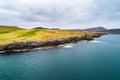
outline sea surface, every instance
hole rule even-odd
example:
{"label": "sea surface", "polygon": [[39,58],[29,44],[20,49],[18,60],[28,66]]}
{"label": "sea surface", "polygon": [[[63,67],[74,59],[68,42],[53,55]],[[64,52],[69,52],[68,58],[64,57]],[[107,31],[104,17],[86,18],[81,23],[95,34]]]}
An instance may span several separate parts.
{"label": "sea surface", "polygon": [[63,46],[59,46],[58,48],[49,49],[33,51],[25,52],[18,52],[14,53],[0,54],[0,80],[120,80],[120,35],[106,35],[99,38],[96,38],[95,41],[89,41],[91,42],[86,41],[82,41],[75,44],[67,44]]}

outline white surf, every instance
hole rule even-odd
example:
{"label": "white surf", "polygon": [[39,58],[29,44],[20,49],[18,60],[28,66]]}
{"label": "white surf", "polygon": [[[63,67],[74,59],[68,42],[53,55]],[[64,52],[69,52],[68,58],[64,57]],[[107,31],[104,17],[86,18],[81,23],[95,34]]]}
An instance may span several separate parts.
{"label": "white surf", "polygon": [[89,42],[96,43],[103,43],[101,41],[94,40],[92,41]]}
{"label": "white surf", "polygon": [[59,45],[65,48],[71,48],[75,45],[73,44],[66,44],[62,45]]}

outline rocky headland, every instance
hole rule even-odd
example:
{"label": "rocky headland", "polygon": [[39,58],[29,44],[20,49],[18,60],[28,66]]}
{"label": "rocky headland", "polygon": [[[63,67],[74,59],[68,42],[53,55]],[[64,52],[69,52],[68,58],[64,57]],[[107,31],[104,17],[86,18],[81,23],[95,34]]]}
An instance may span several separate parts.
{"label": "rocky headland", "polygon": [[95,33],[93,34],[87,34],[83,36],[79,35],[77,35],[70,37],[66,38],[60,37],[54,39],[43,41],[31,41],[17,42],[7,44],[3,45],[0,45],[0,52],[5,52],[20,51],[25,51],[32,50],[38,48],[42,49],[43,47],[43,49],[49,47],[56,47],[60,45],[68,43],[72,43],[77,42],[83,40],[93,40],[93,38],[100,37],[102,35],[104,35],[104,33]]}

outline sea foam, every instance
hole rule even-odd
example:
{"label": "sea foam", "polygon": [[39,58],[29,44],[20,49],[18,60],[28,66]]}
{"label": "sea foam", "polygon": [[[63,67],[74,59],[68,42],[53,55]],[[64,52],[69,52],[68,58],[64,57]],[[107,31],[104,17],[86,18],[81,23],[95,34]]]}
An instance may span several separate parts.
{"label": "sea foam", "polygon": [[61,47],[66,48],[71,48],[75,45],[73,44],[63,44],[65,45],[60,45]]}
{"label": "sea foam", "polygon": [[101,41],[94,40],[92,41],[89,42],[96,43],[103,43]]}

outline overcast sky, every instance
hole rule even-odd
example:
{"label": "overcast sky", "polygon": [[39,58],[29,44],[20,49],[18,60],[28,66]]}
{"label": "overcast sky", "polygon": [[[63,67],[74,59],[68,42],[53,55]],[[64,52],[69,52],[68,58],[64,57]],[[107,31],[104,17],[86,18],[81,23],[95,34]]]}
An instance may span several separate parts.
{"label": "overcast sky", "polygon": [[77,29],[78,28],[80,29],[92,27],[96,27],[102,26],[108,28],[120,28],[120,0],[0,0],[0,25],[12,25],[24,27],[29,28],[33,27],[37,27],[41,26],[44,27],[63,28],[73,28]]}

